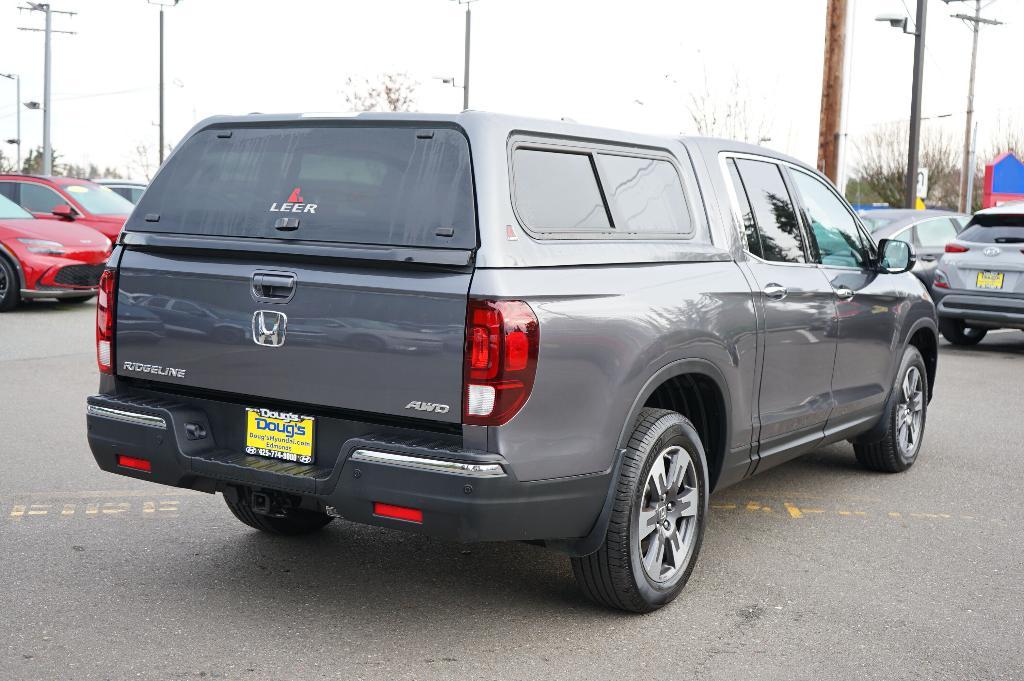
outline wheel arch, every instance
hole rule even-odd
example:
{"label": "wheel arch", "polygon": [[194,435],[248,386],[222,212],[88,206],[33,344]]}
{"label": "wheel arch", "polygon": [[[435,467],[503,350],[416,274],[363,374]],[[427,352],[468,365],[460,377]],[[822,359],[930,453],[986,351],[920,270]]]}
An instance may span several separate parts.
{"label": "wheel arch", "polygon": [[914,346],[921,354],[924,360],[928,387],[928,399],[931,400],[937,372],[938,354],[938,333],[937,326],[932,319],[923,318],[919,320],[909,328],[906,338],[905,346]]}
{"label": "wheel arch", "polygon": [[690,358],[673,361],[651,375],[635,398],[622,426],[612,467],[608,492],[605,502],[592,530],[587,536],[576,540],[546,542],[548,547],[575,556],[585,556],[597,550],[604,538],[611,515],[620,467],[626,447],[642,409],[649,406],[652,398],[656,401],[678,399],[686,396],[684,386],[689,379],[704,381],[705,396],[713,396],[712,402],[716,402],[717,420],[706,422],[717,430],[716,450],[712,451],[699,424],[691,419],[705,449],[710,494],[721,470],[728,447],[728,438],[731,426],[730,393],[725,376],[715,364],[705,359]]}
{"label": "wheel arch", "polygon": [[18,280],[17,284],[19,289],[26,286],[26,278],[19,260],[9,248],[0,243],[0,257],[6,260],[14,269]]}

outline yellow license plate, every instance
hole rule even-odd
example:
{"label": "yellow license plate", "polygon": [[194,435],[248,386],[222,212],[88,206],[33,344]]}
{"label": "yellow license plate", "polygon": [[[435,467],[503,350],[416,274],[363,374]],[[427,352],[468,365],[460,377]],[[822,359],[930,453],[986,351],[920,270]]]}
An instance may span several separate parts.
{"label": "yellow license plate", "polygon": [[1004,273],[998,272],[981,271],[977,273],[976,284],[976,288],[996,289],[1000,289],[1003,287]]}
{"label": "yellow license plate", "polygon": [[255,408],[247,408],[246,445],[245,450],[247,454],[307,464],[314,463],[314,440],[315,418],[287,412]]}

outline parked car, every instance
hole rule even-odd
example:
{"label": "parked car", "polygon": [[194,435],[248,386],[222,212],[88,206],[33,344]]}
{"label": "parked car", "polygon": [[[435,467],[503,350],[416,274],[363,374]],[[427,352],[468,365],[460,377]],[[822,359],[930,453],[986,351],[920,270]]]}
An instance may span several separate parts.
{"label": "parked car", "polygon": [[862,212],[861,218],[876,240],[882,238],[902,240],[914,245],[917,259],[913,272],[930,290],[936,265],[944,252],[945,245],[956,237],[964,228],[970,216],[948,211],[930,209],[926,210],[904,209],[879,209]]}
{"label": "parked car", "polygon": [[70,302],[84,301],[95,295],[101,273],[111,248],[111,241],[95,230],[79,225],[69,225],[55,219],[39,219],[5,197],[0,196],[0,312],[12,310],[22,299],[53,298]]}
{"label": "parked car", "polygon": [[81,179],[51,176],[13,175],[0,175],[0,194],[20,205],[38,217],[56,217],[67,222],[75,222],[98,231],[112,240],[116,239],[128,215],[133,210],[134,205],[108,188]]}
{"label": "parked car", "polygon": [[140,181],[117,179],[100,178],[98,179],[91,179],[92,182],[107,187],[133,204],[137,204],[143,193],[148,183]]}
{"label": "parked car", "polygon": [[938,309],[941,333],[951,343],[958,345],[975,345],[983,339],[989,330],[1004,328],[1024,329],[1024,202],[981,210],[975,214],[956,239],[948,244],[936,270],[932,293]]}
{"label": "parked car", "polygon": [[[241,522],[265,532],[292,535],[316,531],[336,518],[464,541],[526,540],[568,553],[582,591],[599,604],[645,612],[672,601],[691,574],[704,535],[710,493],[829,443],[849,440],[865,468],[891,472],[907,470],[919,456],[937,362],[935,306],[915,276],[912,245],[888,239],[876,244],[830,182],[810,167],[761,147],[718,140],[647,136],[574,124],[468,112],[456,115],[368,114],[340,118],[260,115],[210,118],[193,129],[161,168],[134,212],[101,280],[96,333],[101,390],[87,401],[89,444],[100,469],[138,479],[221,494]],[[121,306],[143,295],[173,297],[245,322],[251,333],[228,341],[205,334],[171,335],[143,343],[121,333]],[[384,342],[367,347],[350,342],[361,327]],[[341,335],[328,321],[344,320]]]}

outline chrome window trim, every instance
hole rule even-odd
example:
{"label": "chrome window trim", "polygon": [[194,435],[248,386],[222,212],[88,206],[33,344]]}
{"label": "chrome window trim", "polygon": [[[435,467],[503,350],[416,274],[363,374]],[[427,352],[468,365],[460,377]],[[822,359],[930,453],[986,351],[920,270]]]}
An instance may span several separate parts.
{"label": "chrome window trim", "polygon": [[166,430],[167,426],[165,419],[161,417],[140,413],[121,410],[89,404],[87,407],[87,415],[99,417],[130,424]]}
{"label": "chrome window trim", "polygon": [[349,458],[350,462],[369,463],[421,470],[437,473],[483,478],[502,477],[506,475],[500,464],[482,463],[478,464],[413,456],[363,449],[356,449]]}

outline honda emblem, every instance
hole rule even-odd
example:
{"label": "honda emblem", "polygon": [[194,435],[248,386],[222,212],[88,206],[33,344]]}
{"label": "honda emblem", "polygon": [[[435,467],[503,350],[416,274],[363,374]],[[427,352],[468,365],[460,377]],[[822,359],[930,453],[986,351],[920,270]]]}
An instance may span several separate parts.
{"label": "honda emblem", "polygon": [[253,314],[252,325],[252,335],[254,342],[258,345],[270,347],[279,347],[284,344],[287,325],[287,317],[284,313],[266,310],[258,310]]}

